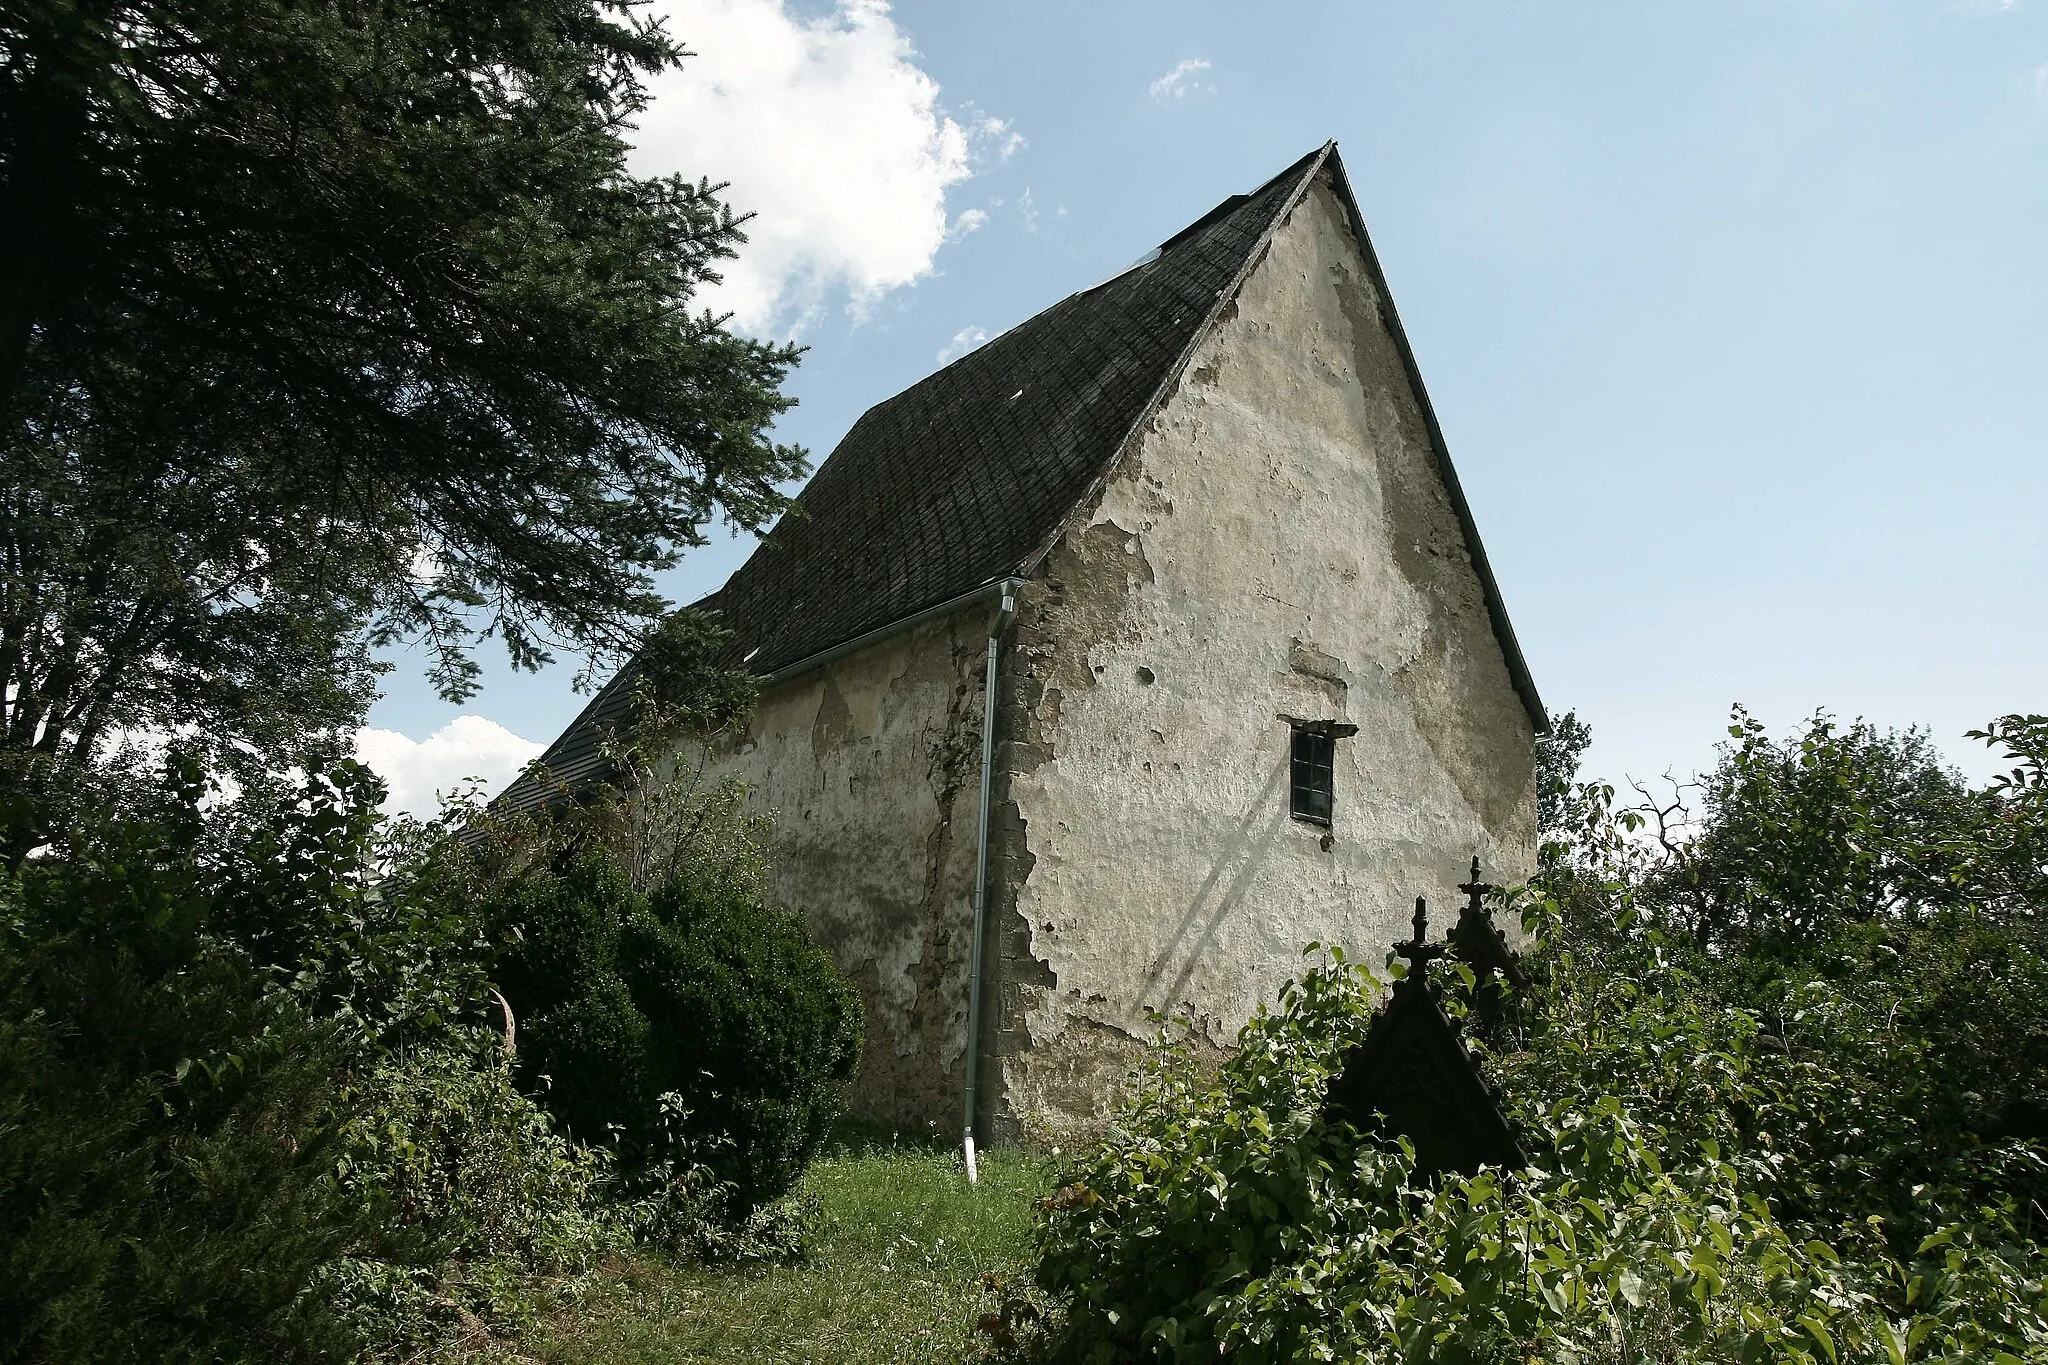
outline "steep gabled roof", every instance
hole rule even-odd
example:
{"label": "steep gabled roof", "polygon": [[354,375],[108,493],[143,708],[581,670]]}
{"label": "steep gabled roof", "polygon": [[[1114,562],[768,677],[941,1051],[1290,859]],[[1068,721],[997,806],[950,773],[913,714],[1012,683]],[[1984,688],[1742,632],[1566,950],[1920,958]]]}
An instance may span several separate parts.
{"label": "steep gabled roof", "polygon": [[[733,661],[766,678],[1000,580],[1032,573],[1178,376],[1197,340],[1261,255],[1263,246],[1320,169],[1331,167],[1345,184],[1330,143],[1249,194],[1234,195],[1164,243],[1142,263],[1055,305],[866,412],[808,482],[792,508],[724,587],[695,605],[716,612],[736,637]],[[575,785],[601,774],[600,734],[624,716],[634,670],[628,664],[540,759],[558,780]],[[1511,672],[1540,729],[1544,720],[1398,322],[1393,330],[1418,395]],[[544,790],[523,776],[498,798],[499,806],[520,810],[547,799]],[[1383,299],[1385,284],[1347,186],[1342,191]]]}

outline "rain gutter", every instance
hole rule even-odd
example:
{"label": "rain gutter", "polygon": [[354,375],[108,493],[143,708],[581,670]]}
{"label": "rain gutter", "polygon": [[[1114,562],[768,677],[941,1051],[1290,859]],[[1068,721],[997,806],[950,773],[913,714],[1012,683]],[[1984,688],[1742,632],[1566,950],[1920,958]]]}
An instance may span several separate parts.
{"label": "rain gutter", "polygon": [[976,865],[973,907],[963,1106],[963,1158],[969,1183],[978,1182],[975,1140],[987,912],[988,857],[998,669],[1001,640],[1013,618],[1021,579],[1002,580],[1000,604],[990,623],[987,642],[981,746],[980,793],[976,838]]}

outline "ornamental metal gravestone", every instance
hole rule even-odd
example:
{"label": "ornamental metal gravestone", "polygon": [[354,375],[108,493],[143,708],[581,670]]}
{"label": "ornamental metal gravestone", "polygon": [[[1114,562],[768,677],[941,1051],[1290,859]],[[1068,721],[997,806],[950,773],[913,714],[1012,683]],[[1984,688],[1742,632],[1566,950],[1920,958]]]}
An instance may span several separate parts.
{"label": "ornamental metal gravestone", "polygon": [[[1426,899],[1417,897],[1413,940],[1393,945],[1409,966],[1374,1019],[1365,1041],[1354,1049],[1330,1089],[1325,1113],[1352,1123],[1366,1134],[1386,1140],[1404,1136],[1414,1148],[1416,1172],[1431,1177],[1450,1172],[1471,1175],[1484,1166],[1519,1168],[1528,1164],[1490,1086],[1486,1082],[1428,981],[1427,963],[1446,952],[1446,945],[1428,943]],[[1491,935],[1492,927],[1481,905],[1479,922]],[[1472,887],[1479,886],[1476,859]],[[1469,892],[1478,905],[1482,891]]]}
{"label": "ornamental metal gravestone", "polygon": [[1481,880],[1481,865],[1476,855],[1472,860],[1469,881],[1456,888],[1468,897],[1458,920],[1446,937],[1452,951],[1472,969],[1478,978],[1472,1007],[1482,1036],[1488,1036],[1502,1013],[1504,992],[1524,990],[1526,980],[1516,954],[1508,946],[1504,932],[1495,926],[1484,897],[1499,889]]}

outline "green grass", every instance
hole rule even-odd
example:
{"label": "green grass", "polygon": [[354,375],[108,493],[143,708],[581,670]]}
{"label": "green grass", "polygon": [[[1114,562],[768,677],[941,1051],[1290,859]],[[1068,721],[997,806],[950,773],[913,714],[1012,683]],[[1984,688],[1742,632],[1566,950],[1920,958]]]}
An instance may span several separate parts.
{"label": "green grass", "polygon": [[522,1343],[521,1354],[551,1362],[953,1362],[981,1358],[983,1343],[974,1324],[991,1303],[978,1280],[989,1271],[1008,1279],[1025,1274],[1033,1199],[1046,1192],[1052,1168],[1040,1158],[1001,1149],[983,1154],[978,1186],[966,1184],[958,1152],[895,1142],[886,1137],[855,1140],[815,1162],[801,1187],[821,1211],[807,1260],[795,1265],[714,1268],[674,1265],[646,1257],[617,1266],[575,1306],[545,1324],[537,1339]]}

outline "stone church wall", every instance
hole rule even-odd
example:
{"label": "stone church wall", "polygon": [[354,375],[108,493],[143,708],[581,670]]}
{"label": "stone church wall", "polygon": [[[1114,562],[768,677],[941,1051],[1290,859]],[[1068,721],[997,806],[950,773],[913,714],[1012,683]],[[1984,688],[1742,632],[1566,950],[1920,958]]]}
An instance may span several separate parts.
{"label": "stone church wall", "polygon": [[[1191,1013],[1202,1037],[1219,1049],[1301,964],[1304,944],[1319,939],[1376,964],[1406,928],[1417,893],[1447,916],[1475,853],[1497,880],[1522,877],[1534,863],[1533,729],[1489,624],[1482,588],[1431,453],[1426,427],[1336,194],[1318,184],[1290,216],[1219,328],[1200,344],[1180,384],[1022,600],[1007,695],[998,867],[1007,882],[997,906],[1002,962],[999,1137],[1070,1142],[1100,1122],[1149,1027],[1145,1008]],[[1289,717],[1349,721],[1359,733],[1337,744],[1335,823],[1329,831],[1289,818]]]}
{"label": "stone church wall", "polygon": [[746,730],[708,758],[707,777],[743,779],[775,822],[773,893],[781,903],[804,912],[814,933],[860,989],[866,1006],[866,1050],[851,1102],[855,1114],[876,1121],[957,1132],[960,1111],[979,774],[983,675],[989,608],[978,607],[889,639],[766,691]]}

